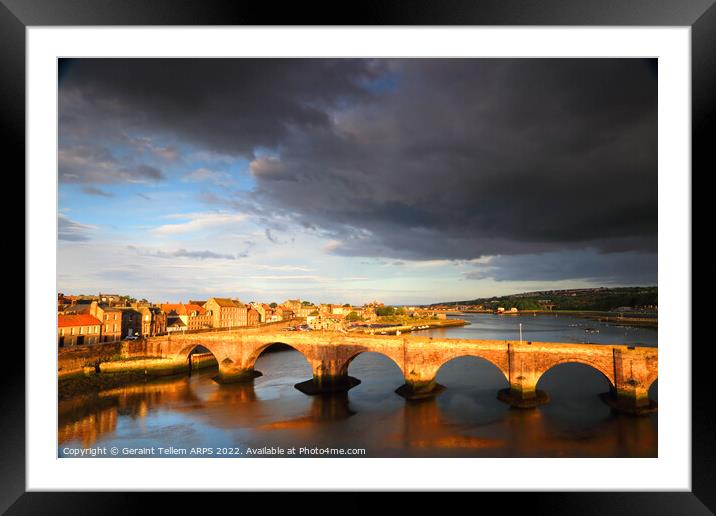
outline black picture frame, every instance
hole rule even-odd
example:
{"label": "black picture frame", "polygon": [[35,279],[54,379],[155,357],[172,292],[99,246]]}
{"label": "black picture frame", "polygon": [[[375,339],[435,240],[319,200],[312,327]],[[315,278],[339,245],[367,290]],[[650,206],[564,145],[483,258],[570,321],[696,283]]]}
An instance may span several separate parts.
{"label": "black picture frame", "polygon": [[[0,99],[5,163],[10,156],[17,170],[25,170],[25,28],[34,26],[187,25],[417,25],[686,26],[691,27],[692,73],[692,170],[714,171],[712,146],[716,114],[716,7],[713,0],[459,0],[363,1],[348,9],[345,4],[248,2],[207,0],[0,0]],[[512,508],[552,514],[708,514],[716,510],[716,451],[715,398],[709,382],[711,370],[705,346],[692,345],[692,492],[486,493],[480,495]],[[195,503],[203,504],[205,510],[219,510],[230,494],[213,494],[210,507],[196,494],[167,493],[155,494],[25,492],[25,360],[3,370],[0,403],[0,510],[10,514],[92,514],[142,512],[150,507],[150,496],[161,496],[162,511],[184,513]],[[241,493],[241,507],[267,501],[260,495]],[[362,506],[353,494],[345,496],[341,504],[355,510]],[[32,324],[29,306],[25,311],[25,325]],[[423,503],[418,495],[408,505]]]}

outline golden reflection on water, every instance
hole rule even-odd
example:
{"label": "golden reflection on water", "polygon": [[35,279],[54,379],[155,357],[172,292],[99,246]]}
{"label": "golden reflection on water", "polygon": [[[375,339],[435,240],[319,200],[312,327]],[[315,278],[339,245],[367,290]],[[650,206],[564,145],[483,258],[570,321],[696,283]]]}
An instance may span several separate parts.
{"label": "golden reflection on water", "polygon": [[[505,409],[483,420],[468,417],[461,423],[454,410],[446,415],[437,398],[398,404],[378,404],[374,415],[368,408],[361,415],[352,405],[350,393],[306,397],[276,396],[267,400],[257,395],[253,382],[230,385],[218,385],[206,378],[196,383],[189,376],[107,390],[93,396],[84,396],[59,403],[58,444],[79,441],[83,447],[91,446],[103,437],[111,438],[117,431],[118,417],[144,419],[159,410],[182,415],[192,421],[225,431],[248,430],[290,444],[299,439],[320,439],[328,434],[371,447],[375,455],[394,456],[416,450],[416,455],[430,455],[430,450],[470,454],[469,450],[484,450],[476,455],[531,457],[568,457],[587,456],[603,457],[654,456],[657,448],[657,435],[651,419],[614,415],[605,411],[605,417],[588,424],[561,420],[550,415],[547,408],[529,410]],[[359,423],[347,424],[357,413]]]}
{"label": "golden reflection on water", "polygon": [[345,419],[355,414],[350,408],[348,394],[344,392],[321,396],[312,396],[311,403],[308,415],[301,417],[270,422],[257,426],[262,430],[282,430],[289,429],[306,428],[319,425],[329,421],[336,421]]}
{"label": "golden reflection on water", "polygon": [[79,440],[83,447],[89,447],[97,440],[99,436],[105,433],[110,433],[115,431],[117,423],[117,407],[111,407],[106,409],[102,409],[70,422],[64,424],[60,424],[58,430],[58,441],[60,444],[74,440]]}

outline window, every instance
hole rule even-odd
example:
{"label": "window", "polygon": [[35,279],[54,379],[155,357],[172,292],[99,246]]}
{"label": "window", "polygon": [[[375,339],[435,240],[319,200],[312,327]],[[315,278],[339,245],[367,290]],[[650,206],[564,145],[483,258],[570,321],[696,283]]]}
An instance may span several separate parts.
{"label": "window", "polygon": [[64,328],[60,328],[60,336],[64,336]]}
{"label": "window", "polygon": [[79,329],[79,334],[82,335],[83,335],[83,331],[84,327],[80,326]]}
{"label": "window", "polygon": [[74,335],[74,327],[73,327],[71,328],[70,329],[70,335]]}

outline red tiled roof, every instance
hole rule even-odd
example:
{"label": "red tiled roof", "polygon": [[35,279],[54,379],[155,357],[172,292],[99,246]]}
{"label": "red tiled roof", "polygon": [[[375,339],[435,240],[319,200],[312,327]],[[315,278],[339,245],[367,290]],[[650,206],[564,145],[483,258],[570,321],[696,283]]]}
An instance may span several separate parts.
{"label": "red tiled roof", "polygon": [[173,311],[178,315],[185,315],[186,313],[185,309],[185,305],[181,304],[174,303],[170,304],[161,304],[161,308],[165,313],[169,314]]}
{"label": "red tiled roof", "polygon": [[161,308],[165,313],[170,314],[172,311],[178,315],[187,315],[194,311],[203,316],[207,312],[204,308],[196,304],[185,304],[176,303],[172,304],[162,304]]}
{"label": "red tiled roof", "polygon": [[88,314],[68,315],[64,315],[60,314],[58,317],[58,327],[70,327],[87,326],[100,325],[103,323],[93,316]]}
{"label": "red tiled roof", "polygon": [[206,311],[203,307],[196,304],[186,304],[185,307],[188,313],[189,312],[196,311],[199,315],[203,315],[207,312]]}

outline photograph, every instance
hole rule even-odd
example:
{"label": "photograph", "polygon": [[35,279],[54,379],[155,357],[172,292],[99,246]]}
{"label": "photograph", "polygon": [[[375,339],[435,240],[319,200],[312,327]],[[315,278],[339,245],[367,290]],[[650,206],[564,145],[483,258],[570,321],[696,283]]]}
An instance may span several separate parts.
{"label": "photograph", "polygon": [[254,458],[658,458],[659,221],[659,58],[653,57],[268,57],[57,57],[57,170],[47,174],[46,183],[57,183],[56,284],[57,460],[104,458]]}

